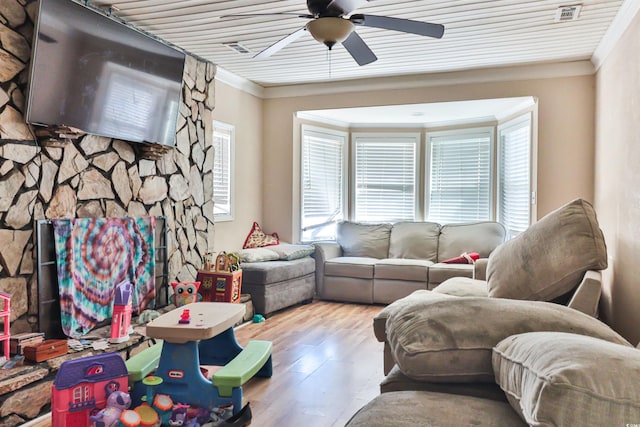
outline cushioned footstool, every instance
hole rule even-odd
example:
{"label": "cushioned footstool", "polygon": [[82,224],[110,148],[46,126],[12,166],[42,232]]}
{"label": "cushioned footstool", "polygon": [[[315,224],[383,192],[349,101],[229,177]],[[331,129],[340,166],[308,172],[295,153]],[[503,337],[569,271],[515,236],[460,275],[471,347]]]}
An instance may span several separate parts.
{"label": "cushioned footstool", "polygon": [[401,391],[386,393],[379,395],[358,411],[344,427],[435,427],[454,426],[508,427],[528,426],[520,418],[508,403],[475,397],[424,391]]}
{"label": "cushioned footstool", "polygon": [[284,308],[303,302],[309,302],[313,299],[315,292],[315,262],[313,258],[307,256],[293,260],[278,260],[262,262],[243,262],[241,266],[243,273],[242,292],[250,294],[255,308],[255,313],[267,315]]}

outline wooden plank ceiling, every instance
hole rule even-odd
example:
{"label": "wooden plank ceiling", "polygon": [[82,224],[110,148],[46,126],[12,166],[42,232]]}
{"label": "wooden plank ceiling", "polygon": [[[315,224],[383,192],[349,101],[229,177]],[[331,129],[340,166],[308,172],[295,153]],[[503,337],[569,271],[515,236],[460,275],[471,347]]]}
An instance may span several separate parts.
{"label": "wooden plank ceiling", "polygon": [[[220,18],[228,14],[285,12],[308,14],[305,0],[261,1],[238,0],[216,1],[194,0],[99,0],[91,3],[101,8],[112,6],[113,13],[128,22],[192,53],[212,61],[226,70],[266,87],[272,86],[362,78],[441,72],[479,68],[537,63],[563,62],[590,59],[592,55],[622,4],[621,0],[554,1],[550,0],[529,1],[505,0],[483,1],[436,0],[420,1],[371,0],[355,12],[442,23],[446,29],[441,40],[387,30],[359,26],[356,30],[378,57],[378,61],[359,67],[341,45],[335,46],[329,56],[327,48],[306,34],[268,59],[255,60],[252,56],[288,34],[304,26],[308,20],[291,16],[275,16],[232,18]],[[580,3],[582,7],[577,21],[554,22],[558,7]],[[239,43],[252,53],[243,54],[233,51],[224,43]]]}

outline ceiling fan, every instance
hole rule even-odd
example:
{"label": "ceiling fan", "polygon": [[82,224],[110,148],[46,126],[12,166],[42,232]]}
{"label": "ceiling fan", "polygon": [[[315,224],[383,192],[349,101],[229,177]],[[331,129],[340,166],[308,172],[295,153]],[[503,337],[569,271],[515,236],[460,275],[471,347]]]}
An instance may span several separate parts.
{"label": "ceiling fan", "polygon": [[222,16],[222,18],[257,16],[292,16],[309,19],[305,26],[281,39],[255,55],[254,58],[268,58],[302,36],[308,31],[316,40],[326,45],[330,51],[336,43],[341,43],[358,64],[362,66],[376,61],[377,57],[364,41],[354,30],[356,26],[366,26],[392,30],[437,38],[442,38],[444,31],[444,25],[391,17],[351,13],[370,0],[307,0],[307,7],[310,14],[282,13],[240,14]]}

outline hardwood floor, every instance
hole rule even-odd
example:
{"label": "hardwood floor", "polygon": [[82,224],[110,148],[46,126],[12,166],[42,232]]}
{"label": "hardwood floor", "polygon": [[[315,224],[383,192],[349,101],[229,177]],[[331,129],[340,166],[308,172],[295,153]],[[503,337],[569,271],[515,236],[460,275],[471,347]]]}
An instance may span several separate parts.
{"label": "hardwood floor", "polygon": [[[253,416],[252,427],[332,427],[343,426],[356,411],[379,393],[379,383],[383,379],[382,364],[383,346],[373,336],[372,319],[381,310],[381,306],[350,304],[317,301],[312,303],[283,311],[268,318],[264,323],[248,324],[236,330],[236,339],[243,346],[253,338],[273,341],[273,377],[268,379],[254,378],[244,385],[244,400],[251,403]],[[39,427],[50,426],[49,422],[34,424]]]}

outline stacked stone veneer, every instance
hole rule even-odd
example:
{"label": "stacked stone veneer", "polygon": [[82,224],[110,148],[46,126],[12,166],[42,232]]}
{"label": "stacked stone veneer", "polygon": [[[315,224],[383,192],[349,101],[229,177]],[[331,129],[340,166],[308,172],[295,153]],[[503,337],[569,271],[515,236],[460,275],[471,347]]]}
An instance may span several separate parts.
{"label": "stacked stone veneer", "polygon": [[[205,254],[212,249],[214,228],[213,213],[213,137],[211,113],[214,107],[214,65],[190,56],[186,60],[182,99],[177,126],[176,148],[171,149],[158,160],[150,160],[141,155],[136,144],[88,135],[74,142],[50,141],[45,144],[36,142],[23,116],[36,2],[29,0],[0,0],[0,290],[12,294],[11,333],[37,330],[37,281],[35,263],[35,220],[57,218],[163,215],[167,218],[168,240],[169,280],[193,280]],[[0,425],[16,425],[33,414],[15,413],[11,408],[11,399],[19,398],[16,393],[37,394],[43,386],[34,375],[34,384],[0,397]],[[0,375],[0,382],[5,381],[4,375]]]}

